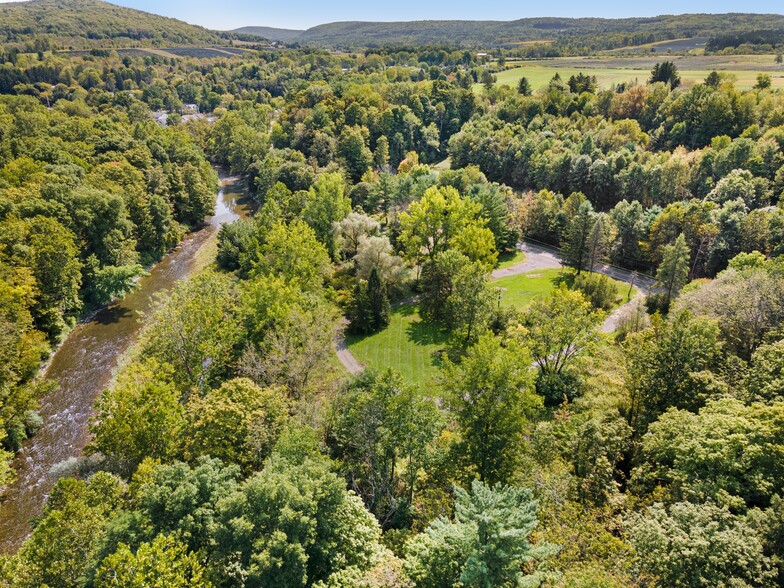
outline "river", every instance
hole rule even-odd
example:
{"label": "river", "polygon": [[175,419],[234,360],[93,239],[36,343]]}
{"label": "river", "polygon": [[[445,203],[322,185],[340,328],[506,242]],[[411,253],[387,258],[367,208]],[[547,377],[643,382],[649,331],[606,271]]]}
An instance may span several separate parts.
{"label": "river", "polygon": [[44,423],[35,436],[25,444],[13,461],[18,478],[5,490],[0,508],[0,552],[14,552],[31,530],[30,519],[41,512],[47,496],[55,482],[58,465],[79,457],[88,440],[88,422],[94,402],[111,380],[113,372],[138,335],[144,323],[144,317],[151,309],[158,295],[171,289],[177,281],[186,277],[196,268],[199,251],[222,224],[246,217],[249,212],[247,194],[241,182],[220,172],[221,188],[217,195],[214,216],[208,218],[202,228],[191,233],[140,280],[138,289],[99,311],[87,322],[79,323],[69,334],[53,355],[46,368],[45,376],[58,383],[58,388],[41,400],[39,412]]}

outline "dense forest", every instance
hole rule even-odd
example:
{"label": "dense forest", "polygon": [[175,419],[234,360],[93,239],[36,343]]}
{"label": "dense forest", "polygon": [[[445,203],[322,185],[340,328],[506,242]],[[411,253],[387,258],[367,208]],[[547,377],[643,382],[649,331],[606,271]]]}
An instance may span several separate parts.
{"label": "dense forest", "polygon": [[[741,91],[718,71],[685,88],[672,61],[658,64],[647,82],[600,89],[591,75],[556,76],[543,88],[497,86],[476,54],[457,47],[395,47],[348,54],[315,49],[259,50],[218,58],[22,52],[10,45],[0,52],[0,363],[1,483],[12,483],[11,457],[41,424],[35,407],[53,386],[38,368],[79,317],[134,288],[137,278],[213,211],[219,165],[246,182],[258,208],[251,218],[223,226],[215,241],[214,259],[158,302],[142,334],[95,405],[85,457],[63,470],[20,550],[0,557],[0,587],[337,587],[772,588],[784,583],[784,218],[784,95],[761,76],[755,89]],[[410,330],[439,337],[435,375],[423,385],[394,370],[372,365],[349,375],[334,355],[344,337],[372,337],[388,330],[397,312],[414,304],[418,315]],[[491,277],[524,239],[558,247],[563,265],[544,293],[516,306]],[[612,267],[632,279],[621,285],[605,274]],[[152,111],[167,111],[166,125],[156,123]]]}
{"label": "dense forest", "polygon": [[4,24],[0,30],[0,43],[12,45],[38,44],[34,50],[107,48],[116,47],[184,46],[225,43],[219,33],[177,20],[119,6],[98,0],[32,0],[22,3],[5,3],[0,6],[0,20]]}
{"label": "dense forest", "polygon": [[639,45],[666,40],[697,37],[713,37],[721,34],[736,35],[763,29],[772,29],[784,25],[784,16],[772,14],[767,15],[734,13],[730,14],[686,14],[641,18],[604,19],[600,18],[527,18],[510,21],[435,20],[407,22],[337,22],[318,25],[304,31],[278,30],[267,27],[243,27],[236,32],[259,34],[270,39],[320,46],[357,47],[370,47],[443,43],[469,47],[483,47],[542,41],[553,43],[562,50],[574,53]]}

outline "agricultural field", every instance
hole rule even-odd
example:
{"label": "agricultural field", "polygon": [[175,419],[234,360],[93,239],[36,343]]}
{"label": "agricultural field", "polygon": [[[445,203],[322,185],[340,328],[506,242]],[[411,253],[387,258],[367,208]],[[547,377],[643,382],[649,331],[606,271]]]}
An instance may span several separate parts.
{"label": "agricultural field", "polygon": [[[606,89],[614,84],[637,81],[643,82],[649,78],[651,69],[664,56],[656,55],[640,57],[623,57],[614,55],[598,57],[575,57],[517,62],[509,65],[520,65],[497,73],[497,84],[515,87],[521,77],[526,76],[534,90],[544,87],[557,72],[565,79],[580,72],[596,76],[600,88]],[[737,89],[748,89],[754,86],[758,72],[764,72],[771,75],[773,87],[784,88],[784,65],[776,64],[774,55],[723,55],[697,56],[687,55],[666,57],[676,63],[682,79],[683,85],[688,86],[702,81],[712,70],[735,75]],[[480,91],[483,85],[475,84],[475,90]]]}

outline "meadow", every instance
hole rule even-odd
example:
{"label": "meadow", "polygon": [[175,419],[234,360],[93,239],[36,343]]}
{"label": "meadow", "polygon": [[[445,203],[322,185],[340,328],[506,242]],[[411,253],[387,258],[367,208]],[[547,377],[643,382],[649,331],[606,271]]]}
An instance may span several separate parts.
{"label": "meadow", "polygon": [[[534,90],[544,87],[557,72],[564,80],[581,72],[596,76],[599,87],[605,89],[623,82],[644,82],[649,78],[652,67],[658,62],[666,59],[674,61],[679,70],[683,85],[688,86],[702,82],[712,70],[734,75],[737,89],[749,89],[755,85],[757,76],[761,71],[771,76],[773,87],[784,88],[784,65],[775,63],[775,55],[664,55],[660,53],[648,56],[623,57],[616,54],[599,56],[558,58],[542,60],[507,62],[508,69],[497,73],[497,85],[508,85],[514,88],[521,77],[526,76]],[[480,91],[483,85],[475,84],[475,90]]]}

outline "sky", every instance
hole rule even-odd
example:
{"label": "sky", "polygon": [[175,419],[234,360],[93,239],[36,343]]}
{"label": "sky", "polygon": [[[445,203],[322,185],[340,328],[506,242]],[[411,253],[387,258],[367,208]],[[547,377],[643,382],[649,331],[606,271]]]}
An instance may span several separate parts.
{"label": "sky", "polygon": [[557,16],[574,17],[591,16],[612,18],[693,12],[725,13],[730,12],[784,13],[784,2],[779,0],[657,0],[646,2],[623,0],[602,0],[591,2],[584,0],[551,0],[544,2],[522,2],[511,0],[381,0],[141,0],[107,0],[113,3],[176,18],[213,29],[226,30],[247,26],[271,26],[285,28],[303,29],[328,22],[352,20],[379,21],[401,21],[435,19],[464,20],[509,20],[538,16]]}

